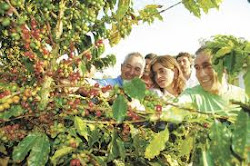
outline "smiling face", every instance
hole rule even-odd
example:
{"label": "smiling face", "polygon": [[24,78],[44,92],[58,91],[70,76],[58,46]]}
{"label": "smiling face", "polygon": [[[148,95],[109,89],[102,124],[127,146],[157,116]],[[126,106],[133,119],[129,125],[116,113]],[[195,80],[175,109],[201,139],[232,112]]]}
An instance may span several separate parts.
{"label": "smiling face", "polygon": [[201,51],[197,56],[194,63],[194,66],[196,70],[196,76],[200,84],[203,88],[206,91],[216,94],[219,90],[219,84],[220,84],[217,77],[217,74],[212,67],[211,57],[208,52],[204,51]]}
{"label": "smiling face", "polygon": [[144,59],[140,58],[142,57],[136,56],[131,56],[123,65],[122,63],[121,70],[121,75],[122,79],[126,80],[130,80],[136,77],[140,77],[139,78],[142,76],[144,68]]}
{"label": "smiling face", "polygon": [[173,70],[165,67],[161,64],[159,63],[155,63],[152,67],[153,71],[155,75],[154,77],[155,81],[160,87],[161,88],[165,89],[165,88],[173,86],[172,85],[174,80],[174,76],[175,74]]}

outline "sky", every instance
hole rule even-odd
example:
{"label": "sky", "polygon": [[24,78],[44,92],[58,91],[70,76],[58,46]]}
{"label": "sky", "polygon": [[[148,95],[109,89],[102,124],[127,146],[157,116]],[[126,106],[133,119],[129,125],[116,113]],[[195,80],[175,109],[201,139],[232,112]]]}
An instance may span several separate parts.
{"label": "sky", "polygon": [[[202,39],[209,39],[210,37],[218,34],[233,35],[237,37],[242,37],[250,41],[250,3],[246,0],[223,0],[222,4],[220,5],[219,10],[215,9],[211,9],[207,14],[202,14],[200,18],[196,17],[192,14],[181,4],[163,13],[163,21],[156,21],[150,25],[146,23],[138,26],[134,26],[130,35],[124,39],[121,40],[119,44],[113,47],[107,47],[104,56],[108,54],[115,54],[117,59],[116,65],[112,68],[104,70],[104,74],[113,77],[120,75],[120,67],[126,55],[132,52],[139,52],[144,56],[149,53],[155,53],[159,55],[163,55],[167,54],[171,55],[175,55],[181,52],[188,52],[192,54],[200,47],[199,40]],[[138,10],[150,2],[163,5],[162,10],[180,1],[178,0],[134,0],[134,5]],[[96,77],[101,77],[98,73]]]}

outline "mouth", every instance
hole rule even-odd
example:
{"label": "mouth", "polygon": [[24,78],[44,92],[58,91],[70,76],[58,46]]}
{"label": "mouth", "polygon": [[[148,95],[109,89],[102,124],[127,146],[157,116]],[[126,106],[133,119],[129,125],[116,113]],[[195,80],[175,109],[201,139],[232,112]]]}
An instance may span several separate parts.
{"label": "mouth", "polygon": [[160,85],[163,85],[165,81],[166,80],[160,80],[156,82]]}
{"label": "mouth", "polygon": [[201,83],[207,83],[211,81],[210,79],[205,79],[201,80]]}

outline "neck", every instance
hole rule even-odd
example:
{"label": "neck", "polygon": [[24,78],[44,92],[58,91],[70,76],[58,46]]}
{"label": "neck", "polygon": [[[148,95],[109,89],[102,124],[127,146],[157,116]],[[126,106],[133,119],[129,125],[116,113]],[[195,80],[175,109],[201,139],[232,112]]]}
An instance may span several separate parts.
{"label": "neck", "polygon": [[215,87],[217,88],[213,90],[210,92],[217,95],[221,95],[226,92],[227,92],[228,88],[228,84],[226,80],[222,78],[222,82],[220,83],[219,81]]}
{"label": "neck", "polygon": [[191,72],[187,73],[183,73],[184,76],[187,81],[190,77],[191,75]]}
{"label": "neck", "polygon": [[169,86],[163,89],[165,90],[163,90],[164,94],[167,94],[168,93],[176,97],[177,96],[178,96],[177,92],[174,90],[172,86]]}

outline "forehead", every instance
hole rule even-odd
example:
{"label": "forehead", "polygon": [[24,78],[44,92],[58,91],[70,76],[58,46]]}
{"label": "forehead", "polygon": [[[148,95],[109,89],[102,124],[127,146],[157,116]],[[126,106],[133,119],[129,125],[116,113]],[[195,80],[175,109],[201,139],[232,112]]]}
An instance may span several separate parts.
{"label": "forehead", "polygon": [[209,54],[205,52],[202,52],[196,56],[194,63],[196,65],[202,65],[204,63],[211,63],[211,56]]}
{"label": "forehead", "polygon": [[166,68],[161,64],[159,63],[155,63],[153,66],[153,70],[156,71],[162,68]]}
{"label": "forehead", "polygon": [[149,64],[151,61],[151,59],[146,59],[146,64]]}
{"label": "forehead", "polygon": [[185,61],[183,60],[189,61],[188,57],[184,56],[180,56],[182,57],[178,57],[177,60],[178,61]]}
{"label": "forehead", "polygon": [[130,59],[129,57],[125,63],[126,64],[128,64],[134,66],[143,66],[144,62],[144,60],[140,57],[135,56],[131,56]]}

